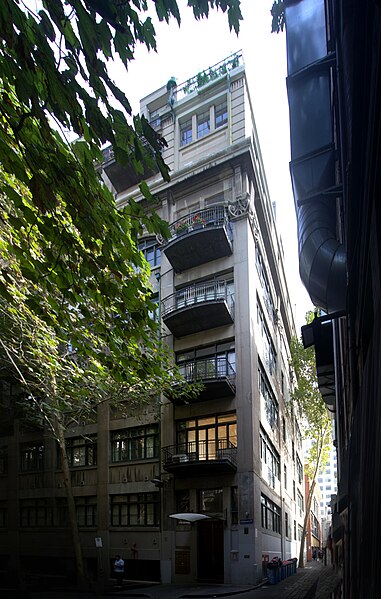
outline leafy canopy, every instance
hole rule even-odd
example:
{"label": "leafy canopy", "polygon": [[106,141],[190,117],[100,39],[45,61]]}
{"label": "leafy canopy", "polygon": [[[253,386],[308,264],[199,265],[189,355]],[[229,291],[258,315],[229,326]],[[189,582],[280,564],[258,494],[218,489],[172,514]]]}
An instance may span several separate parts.
{"label": "leafy canopy", "polygon": [[[167,237],[169,227],[155,214],[153,199],[146,184],[139,185],[147,206],[132,199],[119,211],[113,197],[100,178],[96,165],[102,161],[101,145],[111,144],[115,159],[122,165],[132,166],[139,176],[155,164],[166,181],[170,177],[161,155],[165,141],[156,134],[144,117],[133,116],[126,94],[109,78],[107,62],[118,56],[126,68],[133,58],[136,44],[143,43],[150,49],[156,50],[155,32],[148,9],[155,9],[160,20],[175,19],[180,25],[180,14],[176,0],[44,0],[34,3],[17,0],[3,0],[0,4],[0,224],[0,296],[18,312],[25,305],[31,319],[40,319],[61,343],[69,339],[78,354],[98,361],[121,381],[133,371],[146,376],[159,368],[153,349],[157,338],[151,315],[153,310],[148,267],[136,244],[143,231]],[[207,17],[212,7],[227,12],[230,27],[238,32],[241,17],[239,0],[188,0],[196,19]],[[78,138],[70,145],[65,136],[67,131]]]}
{"label": "leafy canopy", "polygon": [[[311,443],[307,459],[307,468],[309,476],[312,480],[317,471],[325,466],[327,462],[332,438],[332,422],[328,414],[327,409],[319,390],[316,371],[315,351],[313,346],[305,349],[301,341],[294,337],[291,342],[291,370],[295,375],[294,385],[291,394],[291,399],[300,418],[304,438],[308,439]],[[307,323],[313,318],[313,313],[307,313]]]}

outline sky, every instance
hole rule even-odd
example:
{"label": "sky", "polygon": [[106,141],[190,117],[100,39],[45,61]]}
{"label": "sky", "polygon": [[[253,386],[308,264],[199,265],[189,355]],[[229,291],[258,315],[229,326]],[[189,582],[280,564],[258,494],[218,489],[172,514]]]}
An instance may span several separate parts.
{"label": "sky", "polygon": [[227,15],[220,11],[212,10],[207,20],[196,21],[190,8],[186,6],[186,0],[178,0],[181,16],[181,28],[173,19],[169,25],[153,19],[157,37],[157,52],[148,52],[144,46],[137,46],[134,59],[122,80],[118,66],[114,66],[109,70],[116,82],[125,92],[132,106],[133,113],[139,112],[139,100],[153,91],[165,85],[173,75],[179,84],[201,71],[219,62],[237,50],[242,50],[253,109],[271,200],[276,203],[276,218],[278,231],[283,243],[285,258],[285,267],[298,335],[300,335],[300,326],[305,323],[305,312],[313,307],[299,277],[296,223],[289,168],[290,153],[288,105],[286,87],[286,33],[271,34],[271,7],[274,0],[240,0],[243,19],[239,36],[229,30]]}

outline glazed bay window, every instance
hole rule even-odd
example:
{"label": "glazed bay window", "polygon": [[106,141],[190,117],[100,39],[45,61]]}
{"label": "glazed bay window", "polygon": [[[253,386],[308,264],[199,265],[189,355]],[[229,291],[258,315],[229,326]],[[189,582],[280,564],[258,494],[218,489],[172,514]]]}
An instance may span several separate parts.
{"label": "glazed bay window", "polygon": [[44,443],[38,443],[25,444],[21,445],[20,450],[20,463],[21,471],[25,472],[28,471],[40,471],[43,469]]}
{"label": "glazed bay window", "polygon": [[199,139],[210,133],[210,110],[208,109],[202,113],[197,115],[197,138]]}
{"label": "glazed bay window", "polygon": [[160,518],[160,495],[158,491],[151,493],[143,493],[116,495],[110,495],[111,515],[111,526],[123,526],[127,527],[138,526],[159,526]]}
{"label": "glazed bay window", "polygon": [[74,467],[95,466],[97,463],[97,437],[93,435],[91,436],[87,436],[71,438],[66,439],[66,448],[69,466]]}
{"label": "glazed bay window", "polygon": [[158,424],[150,425],[125,429],[111,432],[111,455],[113,463],[137,460],[158,458],[159,436]]}
{"label": "glazed bay window", "polygon": [[281,510],[279,506],[278,506],[263,494],[261,496],[261,521],[262,527],[266,529],[280,534],[281,530]]}
{"label": "glazed bay window", "polygon": [[180,146],[182,147],[192,142],[192,118],[189,118],[189,119],[180,123]]}

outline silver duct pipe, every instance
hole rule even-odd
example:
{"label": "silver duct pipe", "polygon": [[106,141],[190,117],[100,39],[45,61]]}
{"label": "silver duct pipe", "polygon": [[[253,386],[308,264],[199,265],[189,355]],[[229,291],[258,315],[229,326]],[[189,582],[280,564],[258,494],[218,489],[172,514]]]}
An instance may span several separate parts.
{"label": "silver duct pipe", "polygon": [[299,247],[299,270],[301,278],[314,304],[322,308],[325,312],[330,313],[343,310],[345,306],[346,274],[346,254],[342,244],[337,240],[335,232],[335,220],[336,216],[332,207],[332,201],[314,200],[313,202],[303,205],[296,209],[297,216]]}
{"label": "silver duct pipe", "polygon": [[336,149],[333,131],[331,82],[335,62],[333,53],[328,51],[324,0],[286,0],[285,5],[287,40],[288,77],[287,81],[290,117],[291,151],[292,159],[290,165],[297,220],[299,247],[299,268],[301,278],[314,304],[328,313],[345,310],[346,298],[346,256],[344,248],[337,239],[335,187],[337,183],[335,172]]}

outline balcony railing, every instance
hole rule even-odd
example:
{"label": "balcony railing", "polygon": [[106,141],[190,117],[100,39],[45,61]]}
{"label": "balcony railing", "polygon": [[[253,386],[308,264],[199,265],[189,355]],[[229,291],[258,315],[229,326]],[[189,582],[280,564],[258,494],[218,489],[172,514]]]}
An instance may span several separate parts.
{"label": "balcony railing", "polygon": [[142,143],[151,159],[151,163],[149,166],[145,162],[143,173],[139,173],[134,169],[132,161],[127,164],[122,164],[116,161],[112,146],[108,146],[102,150],[103,160],[102,168],[118,193],[133,186],[159,172],[159,169],[154,158],[154,154],[147,141],[142,139]]}
{"label": "balcony railing", "polygon": [[238,51],[216,64],[201,72],[184,82],[178,85],[175,89],[176,99],[179,100],[188,94],[198,90],[203,86],[212,81],[225,76],[231,69],[243,64],[242,51]]}
{"label": "balcony railing", "polygon": [[176,238],[190,232],[210,227],[217,227],[226,226],[229,238],[231,241],[231,228],[225,207],[217,204],[216,206],[190,213],[174,222],[170,225],[171,239]]}
{"label": "balcony railing", "polygon": [[232,251],[232,226],[229,220],[226,208],[222,205],[217,205],[212,207],[188,214],[170,225],[170,238],[164,246],[164,251],[174,270],[179,272],[219,258],[231,255]]}
{"label": "balcony railing", "polygon": [[[197,398],[189,399],[188,402],[194,402],[224,398],[231,398],[235,396],[236,391],[235,382],[236,378],[234,368],[229,362],[226,356],[213,356],[177,364],[181,374],[187,382],[198,381],[202,381],[204,386]],[[175,403],[180,402],[175,395],[172,397],[168,394],[168,398]]]}
{"label": "balcony railing", "polygon": [[168,471],[174,471],[185,474],[218,471],[235,471],[237,468],[237,447],[225,438],[211,441],[192,441],[171,446],[163,447],[162,452],[163,468]]}
{"label": "balcony railing", "polygon": [[181,289],[166,298],[162,302],[162,316],[164,322],[175,336],[181,336],[216,327],[225,325],[232,324],[234,320],[234,296],[232,292],[232,286],[223,280],[197,284]]}

